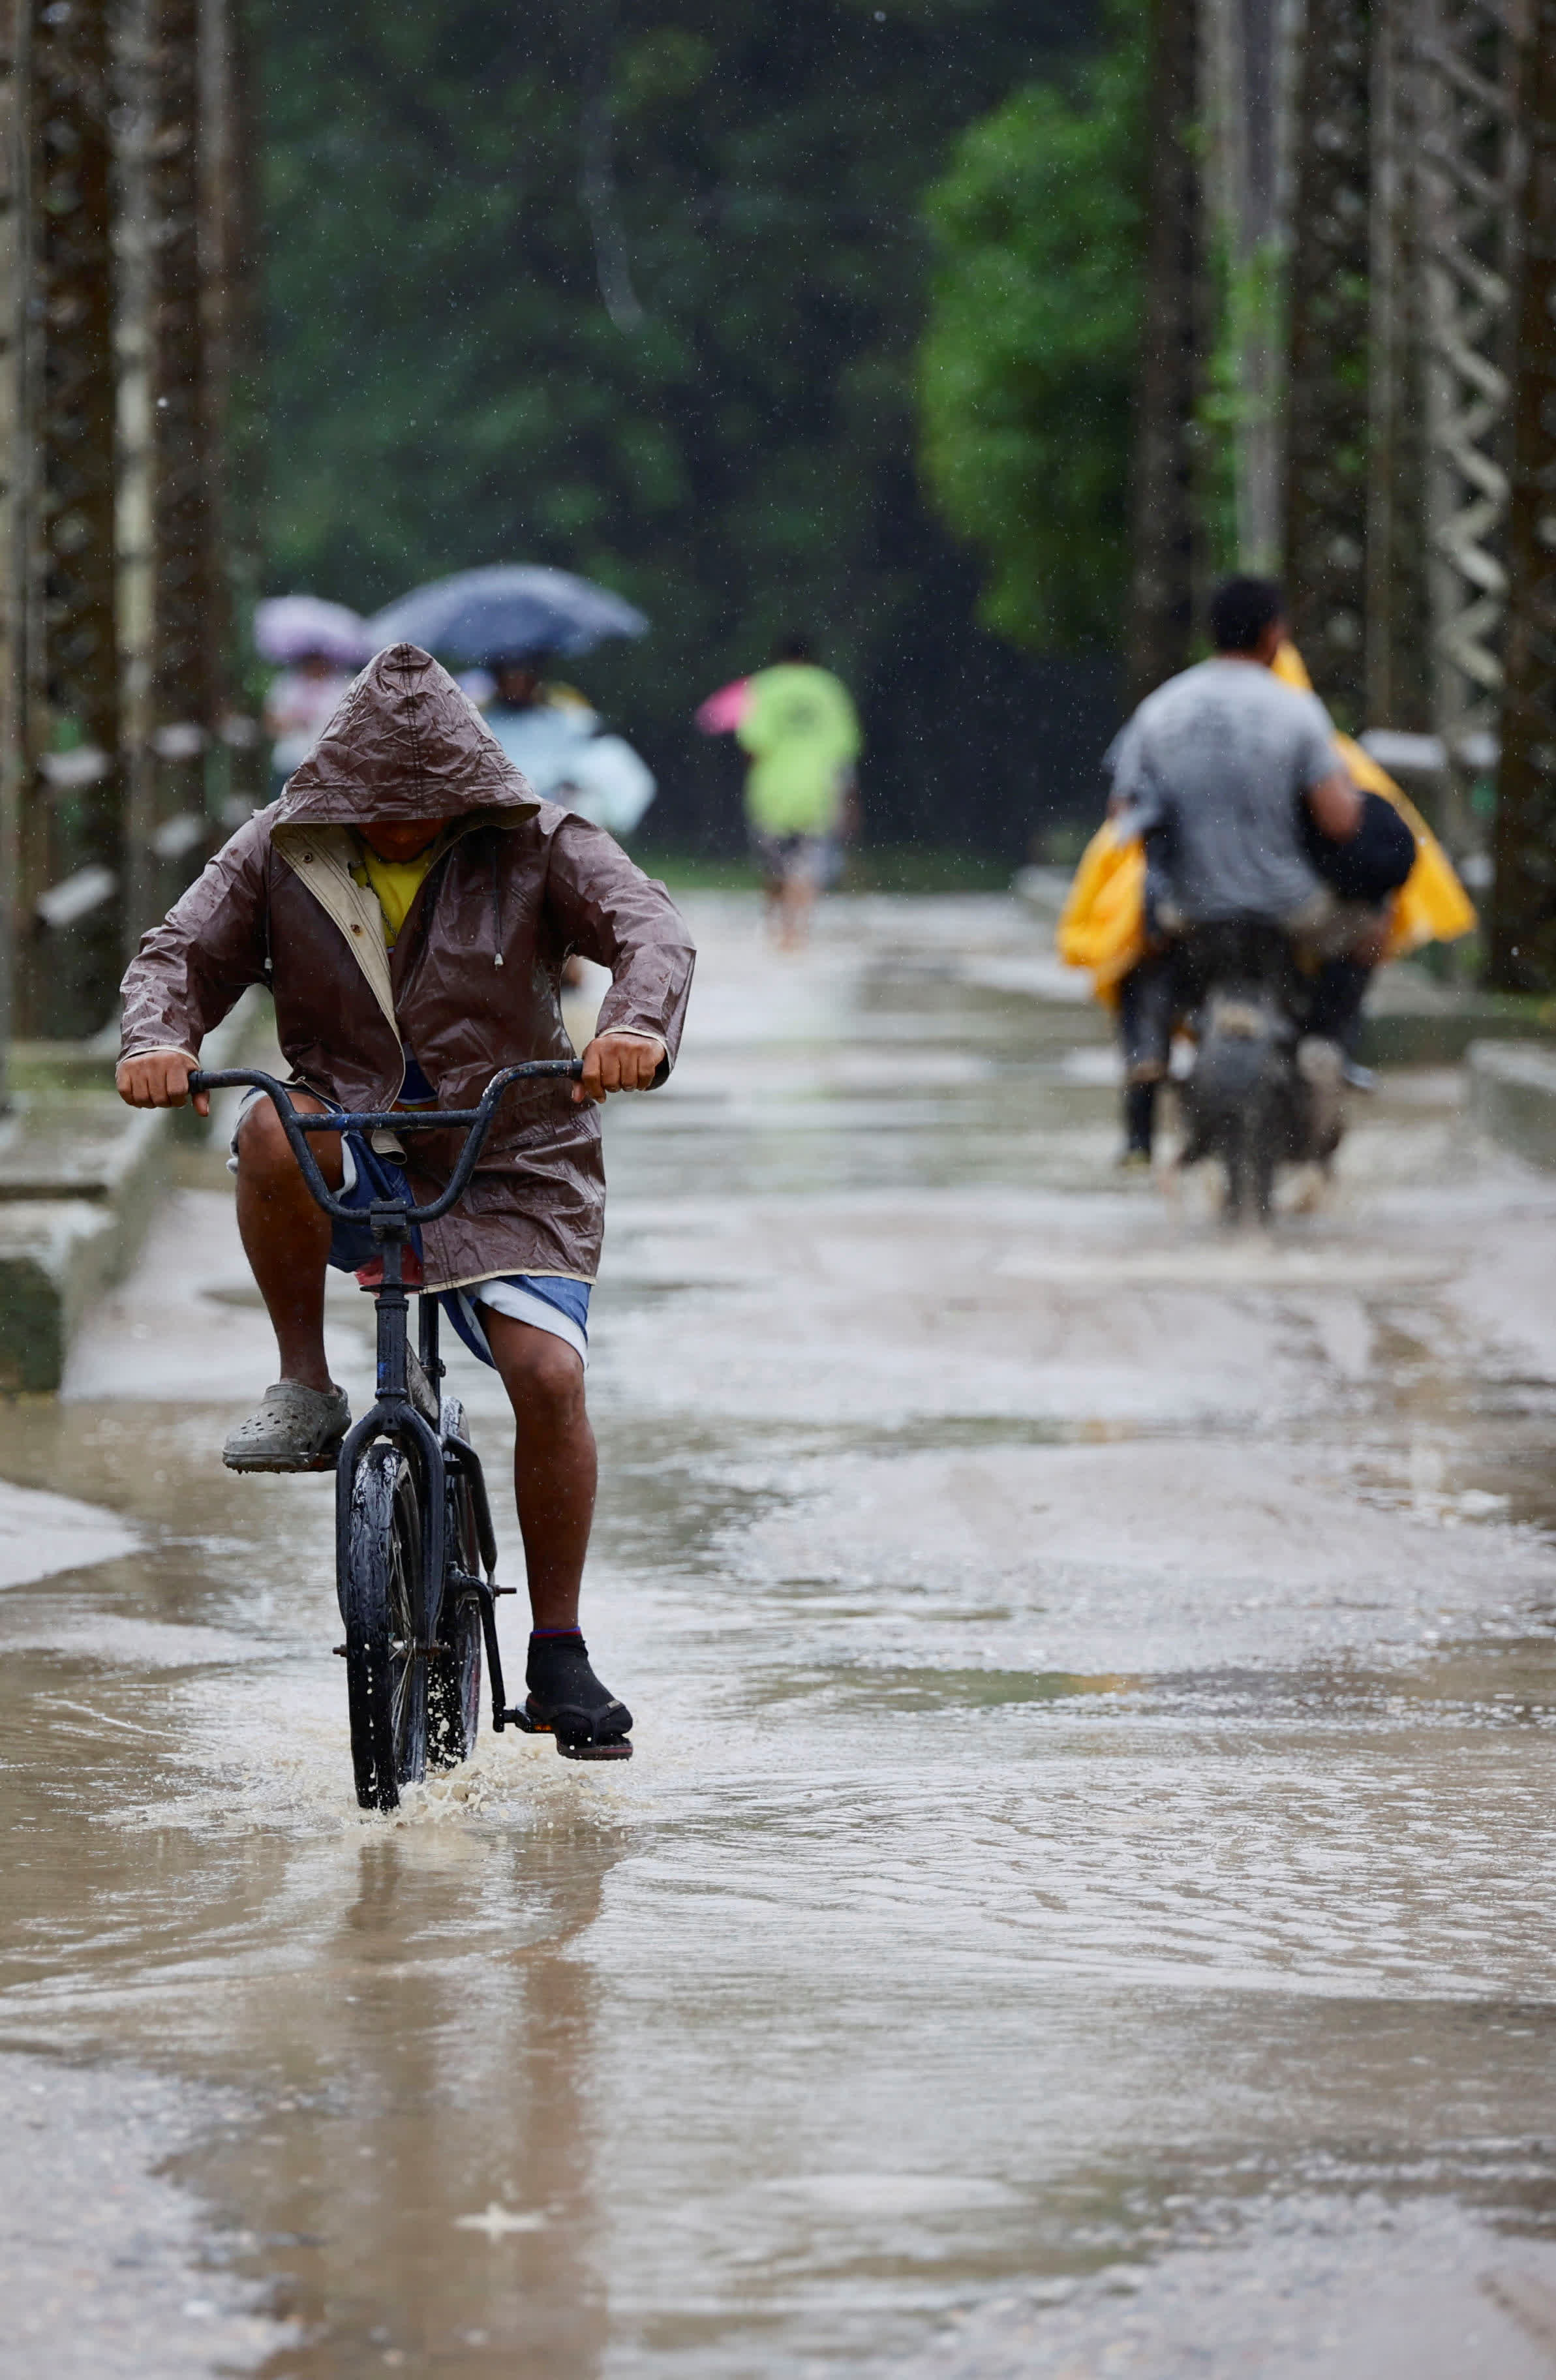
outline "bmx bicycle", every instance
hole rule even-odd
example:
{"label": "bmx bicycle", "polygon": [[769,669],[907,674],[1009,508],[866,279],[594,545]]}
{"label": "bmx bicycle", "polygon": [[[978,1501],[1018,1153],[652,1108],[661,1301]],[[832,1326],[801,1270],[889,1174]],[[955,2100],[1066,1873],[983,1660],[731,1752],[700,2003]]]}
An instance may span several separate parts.
{"label": "bmx bicycle", "polygon": [[[426,1207],[394,1198],[374,1199],[364,1212],[383,1264],[376,1287],[377,1402],[349,1428],[335,1456],[337,1586],[344,1628],[351,1747],[358,1801],[365,1809],[394,1810],[404,1786],[469,1757],[480,1732],[482,1645],[489,1667],[494,1729],[547,1733],[521,1707],[506,1706],[495,1618],[496,1597],[517,1591],[495,1583],[496,1543],[480,1462],[469,1439],[462,1402],[443,1393],[437,1295],[419,1293],[417,1346],[410,1344],[404,1259],[412,1232],[446,1213],[469,1183],[501,1099],[516,1083],[579,1078],[579,1060],[515,1064],[493,1076],[476,1109],[342,1114],[298,1112],[282,1083],[254,1069],[199,1072],[189,1078],[190,1093],[233,1087],[256,1088],[270,1097],[311,1196],[330,1219],[361,1224],[365,1215],[331,1193],[308,1141],[310,1134],[466,1128],[465,1146],[443,1192]],[[558,1749],[570,1756],[589,1756],[558,1738]]]}

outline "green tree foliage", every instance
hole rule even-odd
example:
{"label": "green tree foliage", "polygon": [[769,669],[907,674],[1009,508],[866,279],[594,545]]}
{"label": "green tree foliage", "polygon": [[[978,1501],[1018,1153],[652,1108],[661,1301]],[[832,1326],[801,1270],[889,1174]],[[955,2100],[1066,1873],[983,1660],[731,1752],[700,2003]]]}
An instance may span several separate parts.
{"label": "green tree foliage", "polygon": [[1038,650],[1117,649],[1124,583],[1129,407],[1142,273],[1143,12],[1137,0],[1115,9],[1113,43],[1077,70],[1034,80],[960,137],[950,170],[933,189],[928,205],[939,249],[931,313],[919,360],[923,470],[942,517],[988,562],[981,617],[1012,641]]}
{"label": "green tree foliage", "polygon": [[[251,41],[262,74],[267,316],[268,578],[372,607],[432,574],[495,560],[544,560],[601,577],[641,604],[655,626],[641,647],[606,649],[577,673],[658,758],[684,772],[719,763],[685,728],[690,706],[720,680],[762,661],[782,629],[808,628],[876,713],[876,759],[909,698],[949,716],[979,648],[973,577],[926,512],[914,478],[914,366],[930,259],[922,198],[957,131],[1089,33],[1092,0],[541,0],[525,10],[465,0],[418,7],[369,0],[251,0]],[[938,688],[922,686],[922,653],[942,673]]]}

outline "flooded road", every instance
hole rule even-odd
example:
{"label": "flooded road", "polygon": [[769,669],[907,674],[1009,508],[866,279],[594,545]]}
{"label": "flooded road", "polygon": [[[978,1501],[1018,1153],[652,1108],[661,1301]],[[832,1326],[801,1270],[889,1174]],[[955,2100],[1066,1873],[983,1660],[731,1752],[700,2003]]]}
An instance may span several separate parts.
{"label": "flooded road", "polygon": [[[1116,1099],[1101,1020],[1067,993],[1030,919],[1003,901],[834,904],[804,962],[765,956],[744,903],[690,904],[703,954],[685,1058],[668,1090],[610,1113],[612,1211],[590,1383],[605,1483],[585,1625],[603,1673],[639,1715],[632,1764],[588,1770],[507,1734],[389,1820],[359,1814],[350,1791],[326,1481],[228,1477],[220,1439],[274,1369],[216,1156],[195,1157],[134,1279],[92,1322],[61,1402],[19,1402],[1,1417],[0,1537],[0,1725],[8,1822],[0,1919],[0,2262],[11,2312],[0,2373],[351,2380],[386,2371],[584,2380],[928,2379],[1513,2379],[1556,2373],[1556,1186],[1472,1142],[1453,1071],[1400,1074],[1359,1111],[1333,1203],[1258,1244],[1222,1238],[1192,1182],[1176,1199],[1112,1174]],[[359,1406],[370,1378],[370,1302],[334,1293],[332,1359]],[[486,1377],[456,1348],[451,1366],[497,1477],[504,1427]]]}

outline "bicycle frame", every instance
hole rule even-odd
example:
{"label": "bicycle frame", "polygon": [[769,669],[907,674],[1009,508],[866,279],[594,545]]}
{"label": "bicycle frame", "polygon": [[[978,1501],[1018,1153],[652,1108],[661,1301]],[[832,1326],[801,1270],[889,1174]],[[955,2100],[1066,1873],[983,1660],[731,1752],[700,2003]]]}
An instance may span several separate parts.
{"label": "bicycle frame", "polygon": [[[495,1584],[496,1543],[481,1466],[471,1446],[434,1429],[415,1402],[403,1258],[412,1231],[446,1214],[468,1184],[502,1098],[518,1082],[580,1078],[580,1060],[538,1061],[508,1067],[493,1077],[476,1109],[326,1113],[298,1112],[286,1086],[259,1069],[197,1072],[188,1078],[191,1094],[233,1087],[260,1089],[270,1098],[311,1196],[331,1220],[360,1223],[364,1209],[348,1206],[330,1190],[308,1140],[310,1134],[384,1131],[395,1134],[465,1127],[466,1144],[440,1196],[421,1208],[398,1199],[374,1199],[364,1211],[384,1269],[374,1291],[377,1330],[376,1402],[347,1432],[336,1459],[336,1569],[344,1574],[354,1478],[365,1449],[382,1436],[398,1444],[422,1476],[428,1491],[421,1499],[423,1574],[428,1593],[422,1640],[412,1649],[423,1658],[434,1651],[445,1585],[479,1596],[493,1702],[493,1727],[529,1726],[521,1710],[507,1708],[495,1624],[495,1597],[517,1592]],[[471,1488],[484,1579],[449,1569],[447,1538],[448,1470],[459,1471]],[[418,1364],[440,1405],[439,1313],[435,1293],[420,1292]]]}

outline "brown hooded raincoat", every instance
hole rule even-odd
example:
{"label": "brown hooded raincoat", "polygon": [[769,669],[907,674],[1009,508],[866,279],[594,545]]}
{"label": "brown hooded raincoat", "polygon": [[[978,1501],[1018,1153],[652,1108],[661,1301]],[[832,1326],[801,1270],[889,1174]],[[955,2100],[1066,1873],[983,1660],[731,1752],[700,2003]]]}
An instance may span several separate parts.
{"label": "brown hooded raincoat", "polygon": [[[272,983],[280,1042],[298,1082],[358,1112],[392,1107],[411,1050],[445,1107],[474,1106],[492,1074],[508,1063],[574,1054],[560,1014],[559,972],[572,952],[609,967],[614,978],[596,1027],[658,1037],[666,1048],[662,1080],[677,1050],[694,962],[689,935],[663,886],[645,877],[606,832],[535,796],[444,669],[415,646],[383,650],[362,673],[277,804],[249,819],[141,945],[124,979],[123,1054],[171,1048],[192,1053],[249,984]],[[444,1288],[515,1272],[594,1279],[602,1244],[605,1189],[598,1109],[571,1103],[566,1085],[510,1092],[466,1196],[422,1236],[429,1285]],[[376,897],[351,877],[355,823],[433,819],[458,820],[456,834],[429,873],[390,953]],[[463,1135],[416,1134],[412,1151],[419,1195],[454,1164]]]}

